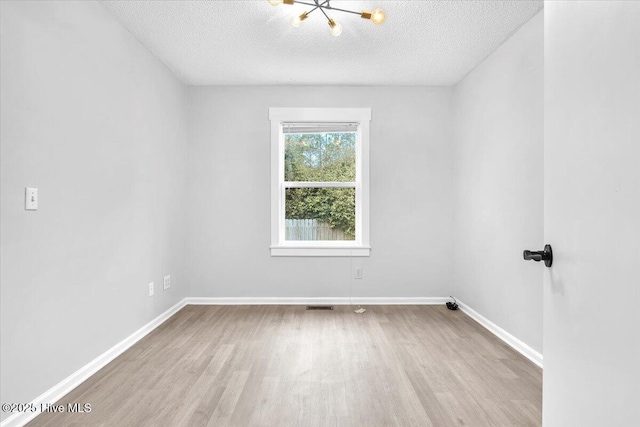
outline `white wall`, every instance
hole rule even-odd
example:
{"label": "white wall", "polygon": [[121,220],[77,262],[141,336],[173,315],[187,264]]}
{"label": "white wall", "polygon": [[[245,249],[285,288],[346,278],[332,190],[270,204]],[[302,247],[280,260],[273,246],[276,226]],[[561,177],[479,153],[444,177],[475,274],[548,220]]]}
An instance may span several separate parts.
{"label": "white wall", "polygon": [[454,158],[454,257],[453,294],[467,305],[537,351],[542,352],[542,269],[540,264],[522,261],[523,249],[539,250],[543,248],[543,15],[539,13],[467,76],[455,87],[453,100]]}
{"label": "white wall", "polygon": [[[1,219],[1,402],[27,403],[167,309],[185,295],[183,204],[186,131],[184,86],[96,2],[15,2],[1,1]],[[39,187],[39,211],[24,211],[24,186]],[[164,293],[160,282],[164,274],[172,275],[173,287]],[[156,297],[147,297],[147,282],[156,282]]]}
{"label": "white wall", "polygon": [[[448,295],[451,287],[452,213],[450,125],[450,88],[405,87],[190,87],[188,99],[189,137],[188,171],[189,193],[189,215],[188,269],[191,295],[208,297],[349,297],[351,282],[354,296],[381,297],[442,297]],[[287,258],[270,256],[270,136],[269,107],[297,107],[371,107],[371,256],[367,258]],[[363,280],[351,280],[351,264],[363,266]]]}
{"label": "white wall", "polygon": [[545,364],[543,398],[543,423],[548,427],[640,426],[640,45],[640,2],[617,1],[565,2],[555,1],[545,5],[545,237],[554,248],[554,267],[545,270],[544,299],[544,334]]}

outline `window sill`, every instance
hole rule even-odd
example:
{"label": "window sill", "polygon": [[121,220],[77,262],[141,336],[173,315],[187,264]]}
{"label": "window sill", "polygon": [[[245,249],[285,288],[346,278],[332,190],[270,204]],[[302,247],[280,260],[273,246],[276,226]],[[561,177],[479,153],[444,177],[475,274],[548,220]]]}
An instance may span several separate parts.
{"label": "window sill", "polygon": [[311,247],[289,246],[271,246],[271,257],[366,257],[370,256],[370,247],[363,246],[343,247]]}

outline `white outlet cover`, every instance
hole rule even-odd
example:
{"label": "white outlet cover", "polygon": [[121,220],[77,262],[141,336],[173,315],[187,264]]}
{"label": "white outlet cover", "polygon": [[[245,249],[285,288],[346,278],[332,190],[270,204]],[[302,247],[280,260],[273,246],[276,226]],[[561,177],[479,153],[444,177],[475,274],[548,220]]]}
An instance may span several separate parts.
{"label": "white outlet cover", "polygon": [[170,281],[171,277],[170,275],[164,277],[163,288],[165,290],[167,290],[171,285]]}
{"label": "white outlet cover", "polygon": [[149,296],[153,296],[154,294],[154,284],[152,281],[148,286],[148,294]]}

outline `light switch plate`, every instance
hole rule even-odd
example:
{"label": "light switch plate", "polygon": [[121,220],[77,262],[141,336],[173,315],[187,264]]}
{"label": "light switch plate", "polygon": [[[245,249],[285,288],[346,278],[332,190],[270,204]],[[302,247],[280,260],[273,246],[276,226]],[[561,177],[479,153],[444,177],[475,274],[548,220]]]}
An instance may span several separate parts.
{"label": "light switch plate", "polygon": [[37,210],[38,208],[38,189],[36,188],[26,187],[25,190],[25,210]]}

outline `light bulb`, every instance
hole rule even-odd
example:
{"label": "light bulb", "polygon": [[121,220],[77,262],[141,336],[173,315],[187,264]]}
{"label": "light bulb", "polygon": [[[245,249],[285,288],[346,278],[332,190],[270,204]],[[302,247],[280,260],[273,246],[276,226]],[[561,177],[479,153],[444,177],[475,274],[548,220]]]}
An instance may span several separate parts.
{"label": "light bulb", "polygon": [[277,6],[283,3],[283,0],[268,0],[271,5],[273,6]]}
{"label": "light bulb", "polygon": [[334,20],[330,19],[328,23],[330,27],[331,34],[336,37],[340,36],[342,32],[342,27],[338,22],[337,24]]}
{"label": "light bulb", "polygon": [[371,18],[370,18],[374,24],[381,24],[385,21],[386,17],[386,16],[385,12],[381,9],[377,9],[372,12]]}
{"label": "light bulb", "polygon": [[342,28],[341,24],[337,23],[336,24],[335,26],[331,28],[331,34],[336,37],[340,36],[342,33]]}
{"label": "light bulb", "polygon": [[308,14],[308,12],[304,12],[304,13],[298,16],[294,16],[291,21],[292,26],[296,27],[296,28],[300,27],[303,21],[307,18]]}

